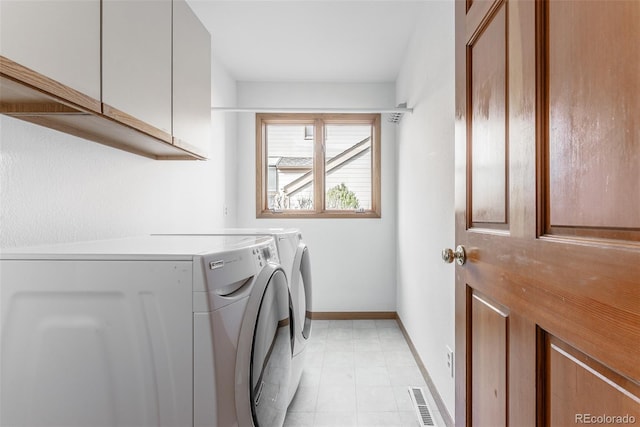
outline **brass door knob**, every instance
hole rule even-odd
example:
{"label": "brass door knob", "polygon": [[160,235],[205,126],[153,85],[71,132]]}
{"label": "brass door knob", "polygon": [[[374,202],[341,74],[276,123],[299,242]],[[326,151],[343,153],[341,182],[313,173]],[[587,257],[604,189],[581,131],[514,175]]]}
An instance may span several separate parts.
{"label": "brass door knob", "polygon": [[442,254],[442,258],[445,263],[451,263],[455,260],[458,265],[464,265],[466,261],[466,254],[463,246],[459,244],[456,248],[455,252],[449,248],[443,249]]}

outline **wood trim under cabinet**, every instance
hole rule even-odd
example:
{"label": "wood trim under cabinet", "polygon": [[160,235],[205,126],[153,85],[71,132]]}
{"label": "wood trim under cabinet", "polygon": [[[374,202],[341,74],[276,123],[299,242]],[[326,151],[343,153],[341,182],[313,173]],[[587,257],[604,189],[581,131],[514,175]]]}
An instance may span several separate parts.
{"label": "wood trim under cabinet", "polygon": [[[175,141],[171,135],[130,116],[109,107],[49,78],[45,77],[0,55],[0,113],[12,117],[78,137],[156,160],[201,160],[206,158],[197,148],[181,141]],[[102,106],[106,106],[111,115],[102,114]]]}
{"label": "wood trim under cabinet", "polygon": [[5,57],[0,55],[0,76],[4,77],[24,85],[28,86],[32,89],[47,95],[54,97],[59,101],[66,104],[76,105],[81,108],[97,113],[102,113],[102,107],[101,102],[80,92],[32,70],[17,63]]}
{"label": "wood trim under cabinet", "polygon": [[179,138],[173,136],[172,141],[173,145],[177,147],[193,153],[195,157],[197,157],[202,160],[205,160],[207,156],[204,152],[194,145],[190,144]]}
{"label": "wood trim under cabinet", "polygon": [[154,138],[133,128],[120,124],[105,116],[94,114],[87,113],[83,114],[26,114],[20,115],[6,114],[13,117],[84,139],[156,160],[195,160],[199,158],[180,148]]}
{"label": "wood trim under cabinet", "polygon": [[0,105],[0,114],[6,114],[14,117],[25,116],[36,116],[58,114],[64,114],[87,115],[88,113],[60,103],[48,103],[26,104],[16,103],[18,104],[2,103]]}
{"label": "wood trim under cabinet", "polygon": [[151,136],[167,143],[172,144],[173,142],[172,136],[168,133],[157,128],[141,120],[111,106],[102,102],[103,114],[110,118]]}

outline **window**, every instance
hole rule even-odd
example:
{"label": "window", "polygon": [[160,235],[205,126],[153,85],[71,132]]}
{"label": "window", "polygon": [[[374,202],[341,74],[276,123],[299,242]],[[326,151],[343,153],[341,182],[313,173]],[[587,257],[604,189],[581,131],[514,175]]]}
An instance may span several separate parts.
{"label": "window", "polygon": [[380,114],[256,114],[257,190],[257,217],[359,217],[380,218]]}

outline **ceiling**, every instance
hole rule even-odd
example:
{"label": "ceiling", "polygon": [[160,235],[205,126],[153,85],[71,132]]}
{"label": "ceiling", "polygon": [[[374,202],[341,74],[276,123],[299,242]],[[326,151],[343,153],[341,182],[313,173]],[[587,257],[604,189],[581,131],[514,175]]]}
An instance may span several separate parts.
{"label": "ceiling", "polygon": [[189,4],[212,35],[212,47],[214,54],[237,81],[309,82],[391,82],[395,81],[418,16],[430,0],[188,0]]}

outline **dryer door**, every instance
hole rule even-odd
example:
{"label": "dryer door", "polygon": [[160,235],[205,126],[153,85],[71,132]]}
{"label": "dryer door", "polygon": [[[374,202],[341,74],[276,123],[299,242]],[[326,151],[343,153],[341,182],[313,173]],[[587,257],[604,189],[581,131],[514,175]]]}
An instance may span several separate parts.
{"label": "dryer door", "polygon": [[294,355],[299,353],[304,346],[306,340],[310,337],[311,329],[312,295],[312,291],[311,268],[309,250],[305,243],[300,242],[296,251],[292,271],[290,287],[292,299],[295,305],[294,309],[295,341]]}
{"label": "dryer door", "polygon": [[293,334],[290,314],[292,309],[286,276],[281,267],[270,263],[262,271],[256,280],[254,288],[249,299],[240,333],[236,366],[236,410],[240,426],[264,427],[282,425],[285,419],[288,402],[288,388],[291,374],[292,340]]}

